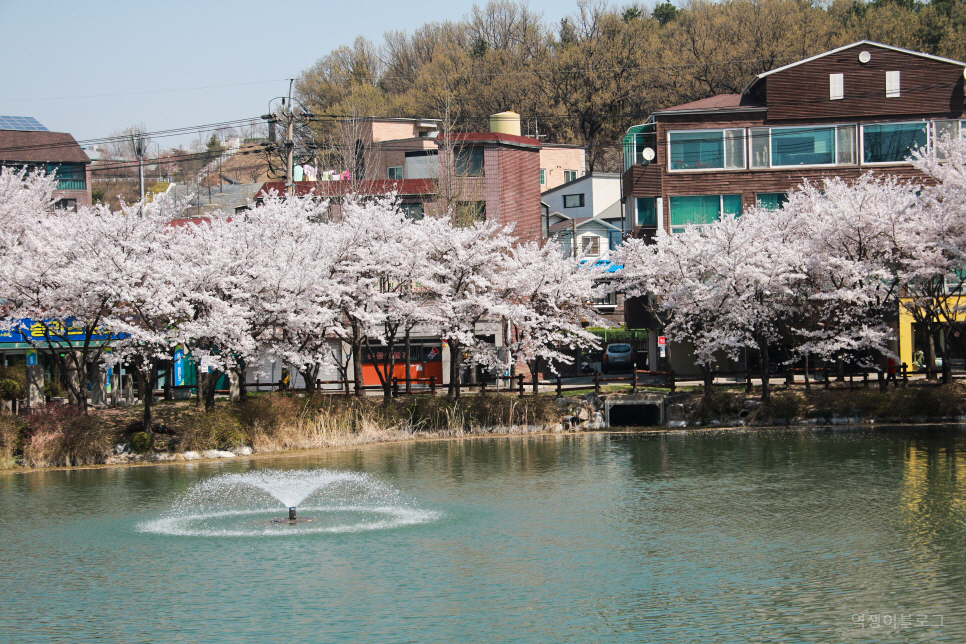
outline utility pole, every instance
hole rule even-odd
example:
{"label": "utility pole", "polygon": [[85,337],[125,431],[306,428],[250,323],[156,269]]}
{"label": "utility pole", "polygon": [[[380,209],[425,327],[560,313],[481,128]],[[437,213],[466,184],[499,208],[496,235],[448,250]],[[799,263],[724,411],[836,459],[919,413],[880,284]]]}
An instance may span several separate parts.
{"label": "utility pole", "polygon": [[578,257],[577,242],[577,230],[576,219],[574,218],[570,221],[572,221],[572,245],[573,257],[576,258]]}
{"label": "utility pole", "polygon": [[287,110],[288,124],[285,143],[287,149],[286,182],[287,194],[290,196],[295,194],[294,175],[294,167],[293,163],[294,155],[294,112],[292,106],[292,90],[295,79],[290,79],[290,85],[288,95],[288,103]]}
{"label": "utility pole", "polygon": [[130,140],[133,152],[138,160],[139,168],[139,187],[140,199],[143,201],[145,195],[144,184],[144,175],[143,160],[145,149],[145,137],[142,131],[139,129],[130,133]]}

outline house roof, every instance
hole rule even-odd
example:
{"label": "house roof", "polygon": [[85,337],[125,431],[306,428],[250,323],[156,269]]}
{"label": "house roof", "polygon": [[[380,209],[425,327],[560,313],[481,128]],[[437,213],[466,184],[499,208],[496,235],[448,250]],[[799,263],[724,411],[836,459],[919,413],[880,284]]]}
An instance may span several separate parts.
{"label": "house roof", "polygon": [[42,131],[30,131],[0,130],[0,161],[22,163],[56,162],[69,163],[90,163],[90,160],[71,134]]}
{"label": "house roof", "polygon": [[966,66],[964,62],[884,44],[868,40],[861,40],[790,64],[762,73],[757,76],[749,83],[743,92],[748,92],[759,80],[766,77],[809,62],[859,46],[869,46],[882,48],[915,56],[952,64],[959,66]]}
{"label": "house roof", "polygon": [[620,175],[616,173],[589,173],[580,176],[570,181],[550,189],[544,191],[541,195],[546,195],[554,193],[564,189],[571,189],[575,184],[586,181],[592,181],[595,179],[600,179],[612,181],[620,181]]}
{"label": "house roof", "polygon": [[[589,223],[597,223],[607,228],[611,228],[616,231],[620,232],[620,228],[617,227],[604,220],[593,217],[582,217],[569,219],[553,224],[549,227],[550,232],[555,232],[563,230],[571,230],[575,222],[578,229]],[[555,212],[551,215],[567,216]]]}
{"label": "house roof", "polygon": [[441,133],[436,140],[446,140],[448,137],[455,141],[464,142],[488,142],[512,145],[519,147],[540,149],[542,145],[539,140],[533,138],[503,133],[491,132],[484,132],[480,133],[457,133],[446,135]]}
{"label": "house roof", "polygon": [[656,111],[654,114],[666,114],[700,112],[717,111],[742,111],[763,110],[768,108],[756,97],[746,94],[722,94]]}
{"label": "house roof", "polygon": [[[364,195],[382,195],[393,193],[404,196],[436,194],[436,187],[432,179],[406,179],[402,180],[376,180],[364,181],[357,184],[351,181],[304,181],[295,183],[295,195],[300,196],[316,195],[321,196],[344,196],[357,192]],[[285,181],[265,182],[254,198],[264,198],[270,195],[273,191],[282,196],[286,193]]]}

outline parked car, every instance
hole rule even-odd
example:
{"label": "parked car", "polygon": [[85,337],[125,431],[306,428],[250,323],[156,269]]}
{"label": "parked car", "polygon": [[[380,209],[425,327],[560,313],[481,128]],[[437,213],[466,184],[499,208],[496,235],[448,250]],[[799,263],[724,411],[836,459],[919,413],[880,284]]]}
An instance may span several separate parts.
{"label": "parked car", "polygon": [[634,352],[630,344],[623,343],[607,344],[604,352],[601,369],[603,373],[609,373],[615,371],[629,371],[633,370],[635,357]]}

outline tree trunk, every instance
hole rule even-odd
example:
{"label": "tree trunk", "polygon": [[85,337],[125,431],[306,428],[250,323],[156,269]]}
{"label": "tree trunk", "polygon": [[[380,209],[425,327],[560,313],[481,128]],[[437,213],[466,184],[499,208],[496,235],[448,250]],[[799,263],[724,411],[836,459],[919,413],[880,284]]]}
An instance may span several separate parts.
{"label": "tree trunk", "polygon": [[461,353],[458,340],[449,340],[450,356],[450,375],[447,395],[451,400],[455,400],[458,396],[458,384],[460,380]]}
{"label": "tree trunk", "polygon": [[143,404],[142,425],[144,432],[151,434],[153,426],[153,392],[156,379],[156,370],[153,363],[149,362],[146,366],[139,368],[137,372],[140,391]]}
{"label": "tree trunk", "polygon": [[540,363],[540,359],[538,356],[532,363],[531,367],[532,387],[532,392],[535,397],[539,394],[539,383]]}
{"label": "tree trunk", "polygon": [[807,392],[811,390],[811,387],[809,378],[810,374],[809,373],[809,356],[806,352],[804,366],[805,388]]}
{"label": "tree trunk", "polygon": [[[237,397],[237,402],[244,405],[247,401],[247,385],[246,381],[247,371],[246,367],[242,361],[232,369],[232,373],[234,374],[237,381],[237,388],[238,392]],[[312,382],[314,386],[314,378]]]}
{"label": "tree trunk", "polygon": [[353,339],[351,348],[353,365],[354,385],[355,393],[358,397],[363,395],[362,353],[361,348],[362,341],[361,332],[358,323],[352,323],[352,337]]}
{"label": "tree trunk", "polygon": [[405,332],[404,340],[405,360],[405,376],[406,380],[405,387],[405,391],[407,395],[412,393],[411,372],[411,330],[407,328]]}
{"label": "tree trunk", "polygon": [[931,381],[936,379],[935,367],[936,351],[934,340],[934,335],[930,328],[927,332],[927,380]]}
{"label": "tree trunk", "polygon": [[712,398],[714,390],[713,383],[713,371],[711,367],[706,365],[699,365],[701,369],[703,378],[704,388],[704,396],[706,400],[710,400]]}
{"label": "tree trunk", "polygon": [[943,333],[943,343],[942,358],[943,362],[942,369],[942,384],[950,384],[952,381],[950,357],[950,348],[948,336],[952,328],[947,328]]}
{"label": "tree trunk", "polygon": [[173,391],[173,365],[171,362],[167,362],[166,366],[164,392],[164,400],[169,401],[174,400]]}
{"label": "tree trunk", "polygon": [[767,404],[770,400],[769,364],[768,348],[767,345],[758,344],[761,356],[761,368],[762,390],[762,394],[761,398],[762,402]]}

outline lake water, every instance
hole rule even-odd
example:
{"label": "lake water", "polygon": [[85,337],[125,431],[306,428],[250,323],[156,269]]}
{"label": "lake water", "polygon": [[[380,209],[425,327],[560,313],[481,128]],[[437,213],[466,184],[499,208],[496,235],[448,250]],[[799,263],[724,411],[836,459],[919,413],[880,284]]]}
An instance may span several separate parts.
{"label": "lake water", "polygon": [[[966,431],[958,427],[933,428],[819,431],[676,432],[650,435],[602,434],[460,440],[379,446],[307,456],[200,464],[0,474],[0,641],[5,642],[737,642],[966,642]],[[250,476],[283,480],[291,488],[306,476],[321,486],[297,505],[306,524],[270,523],[287,513],[283,501],[243,483]]]}

